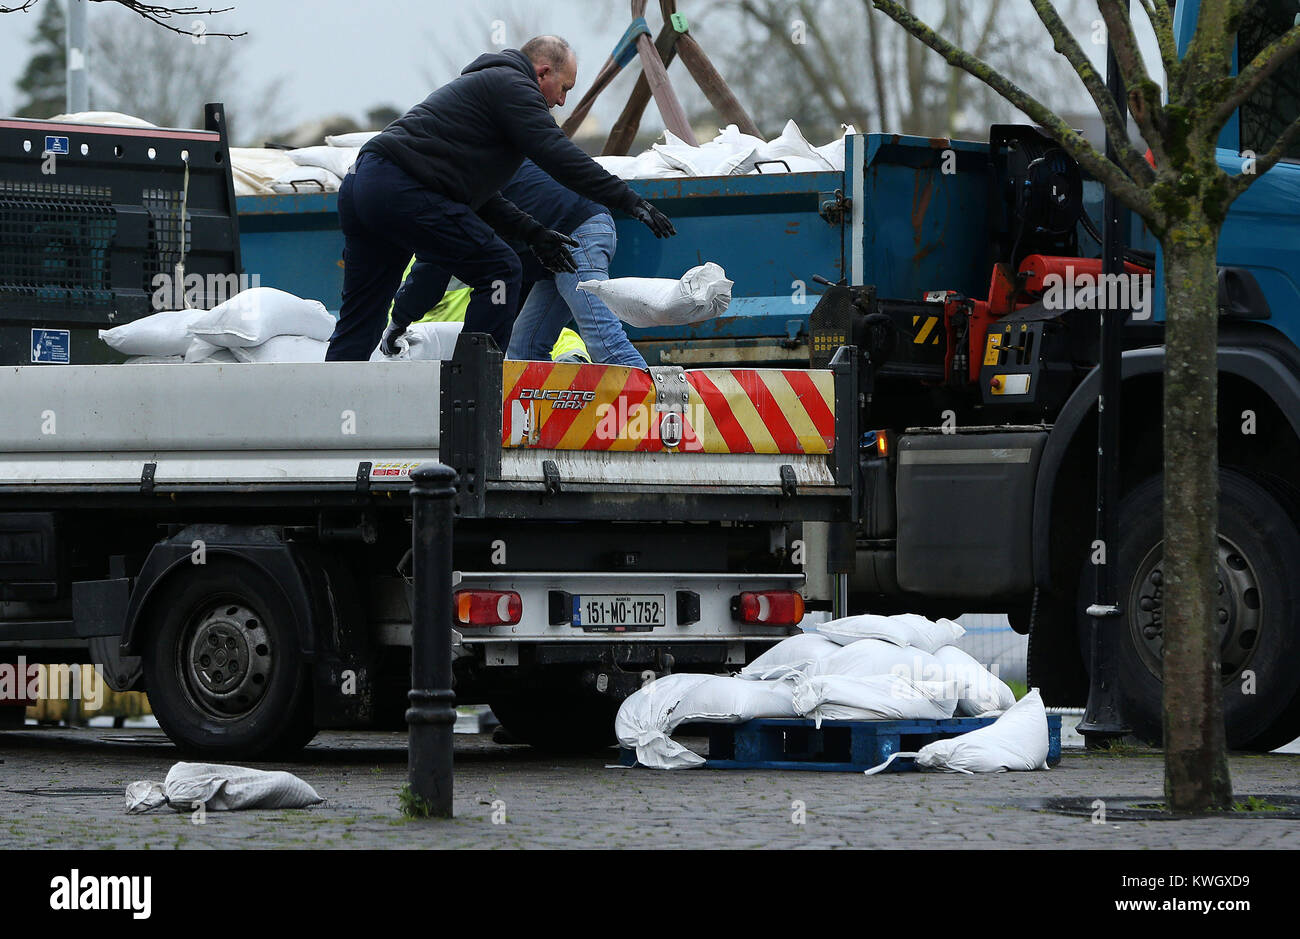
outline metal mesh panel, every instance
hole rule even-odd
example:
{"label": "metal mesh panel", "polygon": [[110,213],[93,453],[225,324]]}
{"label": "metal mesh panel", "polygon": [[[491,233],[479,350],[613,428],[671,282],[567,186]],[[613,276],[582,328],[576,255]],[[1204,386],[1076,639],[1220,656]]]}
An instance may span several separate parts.
{"label": "metal mesh panel", "polygon": [[182,192],[158,189],[145,189],[142,194],[141,203],[149,213],[148,250],[144,260],[143,271],[144,282],[142,286],[146,292],[152,292],[155,275],[161,273],[173,278],[176,273],[176,266],[191,247],[191,221],[187,216],[182,233],[181,220]]}
{"label": "metal mesh panel", "polygon": [[45,301],[83,306],[105,305],[112,301],[108,252],[117,227],[109,189],[105,187],[0,180],[0,298]]}

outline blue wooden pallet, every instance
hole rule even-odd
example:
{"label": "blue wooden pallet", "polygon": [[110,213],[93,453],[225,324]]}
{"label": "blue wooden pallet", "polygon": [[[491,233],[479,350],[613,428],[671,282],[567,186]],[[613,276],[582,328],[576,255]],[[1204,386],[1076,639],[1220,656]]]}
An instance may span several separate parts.
{"label": "blue wooden pallet", "polygon": [[[709,756],[704,768],[721,769],[809,770],[829,772],[861,772],[885,762],[895,752],[915,752],[928,743],[966,733],[992,724],[996,718],[964,718],[937,720],[857,721],[823,721],[819,730],[813,720],[760,718],[737,725],[709,725]],[[1061,757],[1061,715],[1048,715],[1049,738],[1048,765],[1055,766]],[[887,773],[915,770],[912,758],[899,758],[889,766]],[[636,766],[635,751],[624,747],[620,754],[623,765]]]}

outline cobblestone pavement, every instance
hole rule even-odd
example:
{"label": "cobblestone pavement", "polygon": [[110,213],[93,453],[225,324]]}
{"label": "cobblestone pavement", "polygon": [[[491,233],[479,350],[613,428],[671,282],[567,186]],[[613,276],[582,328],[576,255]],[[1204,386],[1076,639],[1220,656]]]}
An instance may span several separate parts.
{"label": "cobblestone pavement", "polygon": [[[397,792],[406,780],[405,734],[323,732],[298,762],[258,767],[287,769],[310,783],[327,801],[311,809],[208,813],[202,826],[166,808],[140,817],[124,814],[125,784],[138,779],[162,780],[178,756],[159,731],[31,729],[0,735],[0,848],[348,848],[493,847],[640,848],[831,848],[1300,848],[1300,821],[1242,819],[1093,823],[1088,819],[1032,811],[1024,806],[1031,799],[1056,796],[1088,797],[1160,796],[1163,770],[1159,753],[1139,749],[1112,755],[1069,751],[1053,771],[976,776],[905,773],[874,776],[818,772],[680,771],[610,768],[616,751],[587,758],[552,758],[523,747],[496,745],[488,735],[457,735],[455,819],[442,822],[408,821],[399,814]],[[1231,761],[1234,790],[1240,794],[1300,794],[1300,755],[1234,756]],[[794,824],[799,802],[805,807],[804,824]]]}

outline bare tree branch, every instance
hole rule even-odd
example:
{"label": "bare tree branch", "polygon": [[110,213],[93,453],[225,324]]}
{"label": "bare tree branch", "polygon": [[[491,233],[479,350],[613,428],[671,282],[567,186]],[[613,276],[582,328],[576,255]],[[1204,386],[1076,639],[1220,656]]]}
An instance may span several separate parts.
{"label": "bare tree branch", "polygon": [[1158,166],[1168,166],[1168,157],[1164,145],[1165,116],[1160,87],[1150,76],[1133,29],[1128,0],[1098,0],[1098,8],[1105,22],[1118,65],[1128,91],[1130,110],[1143,137],[1152,151]]}
{"label": "bare tree branch", "polygon": [[894,0],[873,0],[875,6],[921,42],[942,56],[953,66],[961,69],[988,85],[1042,126],[1073,157],[1127,205],[1146,219],[1164,226],[1163,213],[1149,193],[1131,180],[1123,168],[1108,159],[1053,111],[984,62],[957,48],[938,35],[927,25],[905,10]]}
{"label": "bare tree branch", "polygon": [[1274,167],[1287,152],[1291,144],[1300,138],[1300,118],[1297,118],[1282,134],[1266,154],[1256,158],[1252,173],[1233,176],[1230,180],[1229,201],[1234,200],[1243,193],[1261,176]]}
{"label": "bare tree branch", "polygon": [[[800,44],[790,43],[790,50],[795,60],[811,81],[812,87],[821,99],[829,114],[835,115],[839,110],[837,104],[829,94],[824,79]],[[741,10],[751,16],[769,30],[773,36],[785,36],[786,24],[769,8],[762,10],[751,0],[742,0],[739,6]]]}
{"label": "bare tree branch", "polygon": [[1272,42],[1255,57],[1250,64],[1241,70],[1232,84],[1232,90],[1214,112],[1212,118],[1214,130],[1221,128],[1238,108],[1293,55],[1300,50],[1300,25],[1297,25]]}
{"label": "bare tree branch", "polygon": [[[165,29],[181,35],[193,36],[192,30],[173,25],[167,21],[176,16],[208,16],[232,11],[233,7],[221,8],[177,7],[134,0],[87,0],[87,2],[110,3],[124,8]],[[29,11],[40,0],[25,0],[20,6],[0,6],[0,14]],[[210,31],[203,35],[233,39],[247,35],[247,32],[233,33]]]}
{"label": "bare tree branch", "polygon": [[1044,26],[1053,39],[1056,51],[1067,59],[1091,96],[1105,125],[1108,136],[1113,141],[1120,161],[1130,176],[1141,183],[1149,184],[1155,180],[1155,173],[1132,145],[1127,134],[1125,117],[1107,88],[1105,81],[1063,21],[1049,0],[1030,0]]}
{"label": "bare tree branch", "polygon": [[1167,0],[1139,0],[1152,26],[1158,45],[1168,85],[1174,87],[1180,85],[1182,68],[1173,27],[1173,16]]}
{"label": "bare tree branch", "polygon": [[888,130],[889,118],[887,111],[887,100],[880,51],[879,37],[870,0],[862,0],[867,21],[870,63],[878,113],[877,120],[880,131]]}

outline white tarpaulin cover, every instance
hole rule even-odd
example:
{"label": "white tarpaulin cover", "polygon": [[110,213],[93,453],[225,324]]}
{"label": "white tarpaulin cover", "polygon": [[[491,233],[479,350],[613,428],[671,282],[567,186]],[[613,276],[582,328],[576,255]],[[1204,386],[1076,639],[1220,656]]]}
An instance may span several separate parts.
{"label": "white tarpaulin cover", "polygon": [[309,784],[287,772],[259,770],[229,765],[179,762],[172,767],[163,783],[140,781],[129,784],[126,789],[126,805],[128,814],[141,814],[168,803],[178,811],[192,811],[200,802],[209,811],[261,808],[275,809],[304,807],[324,801]]}

